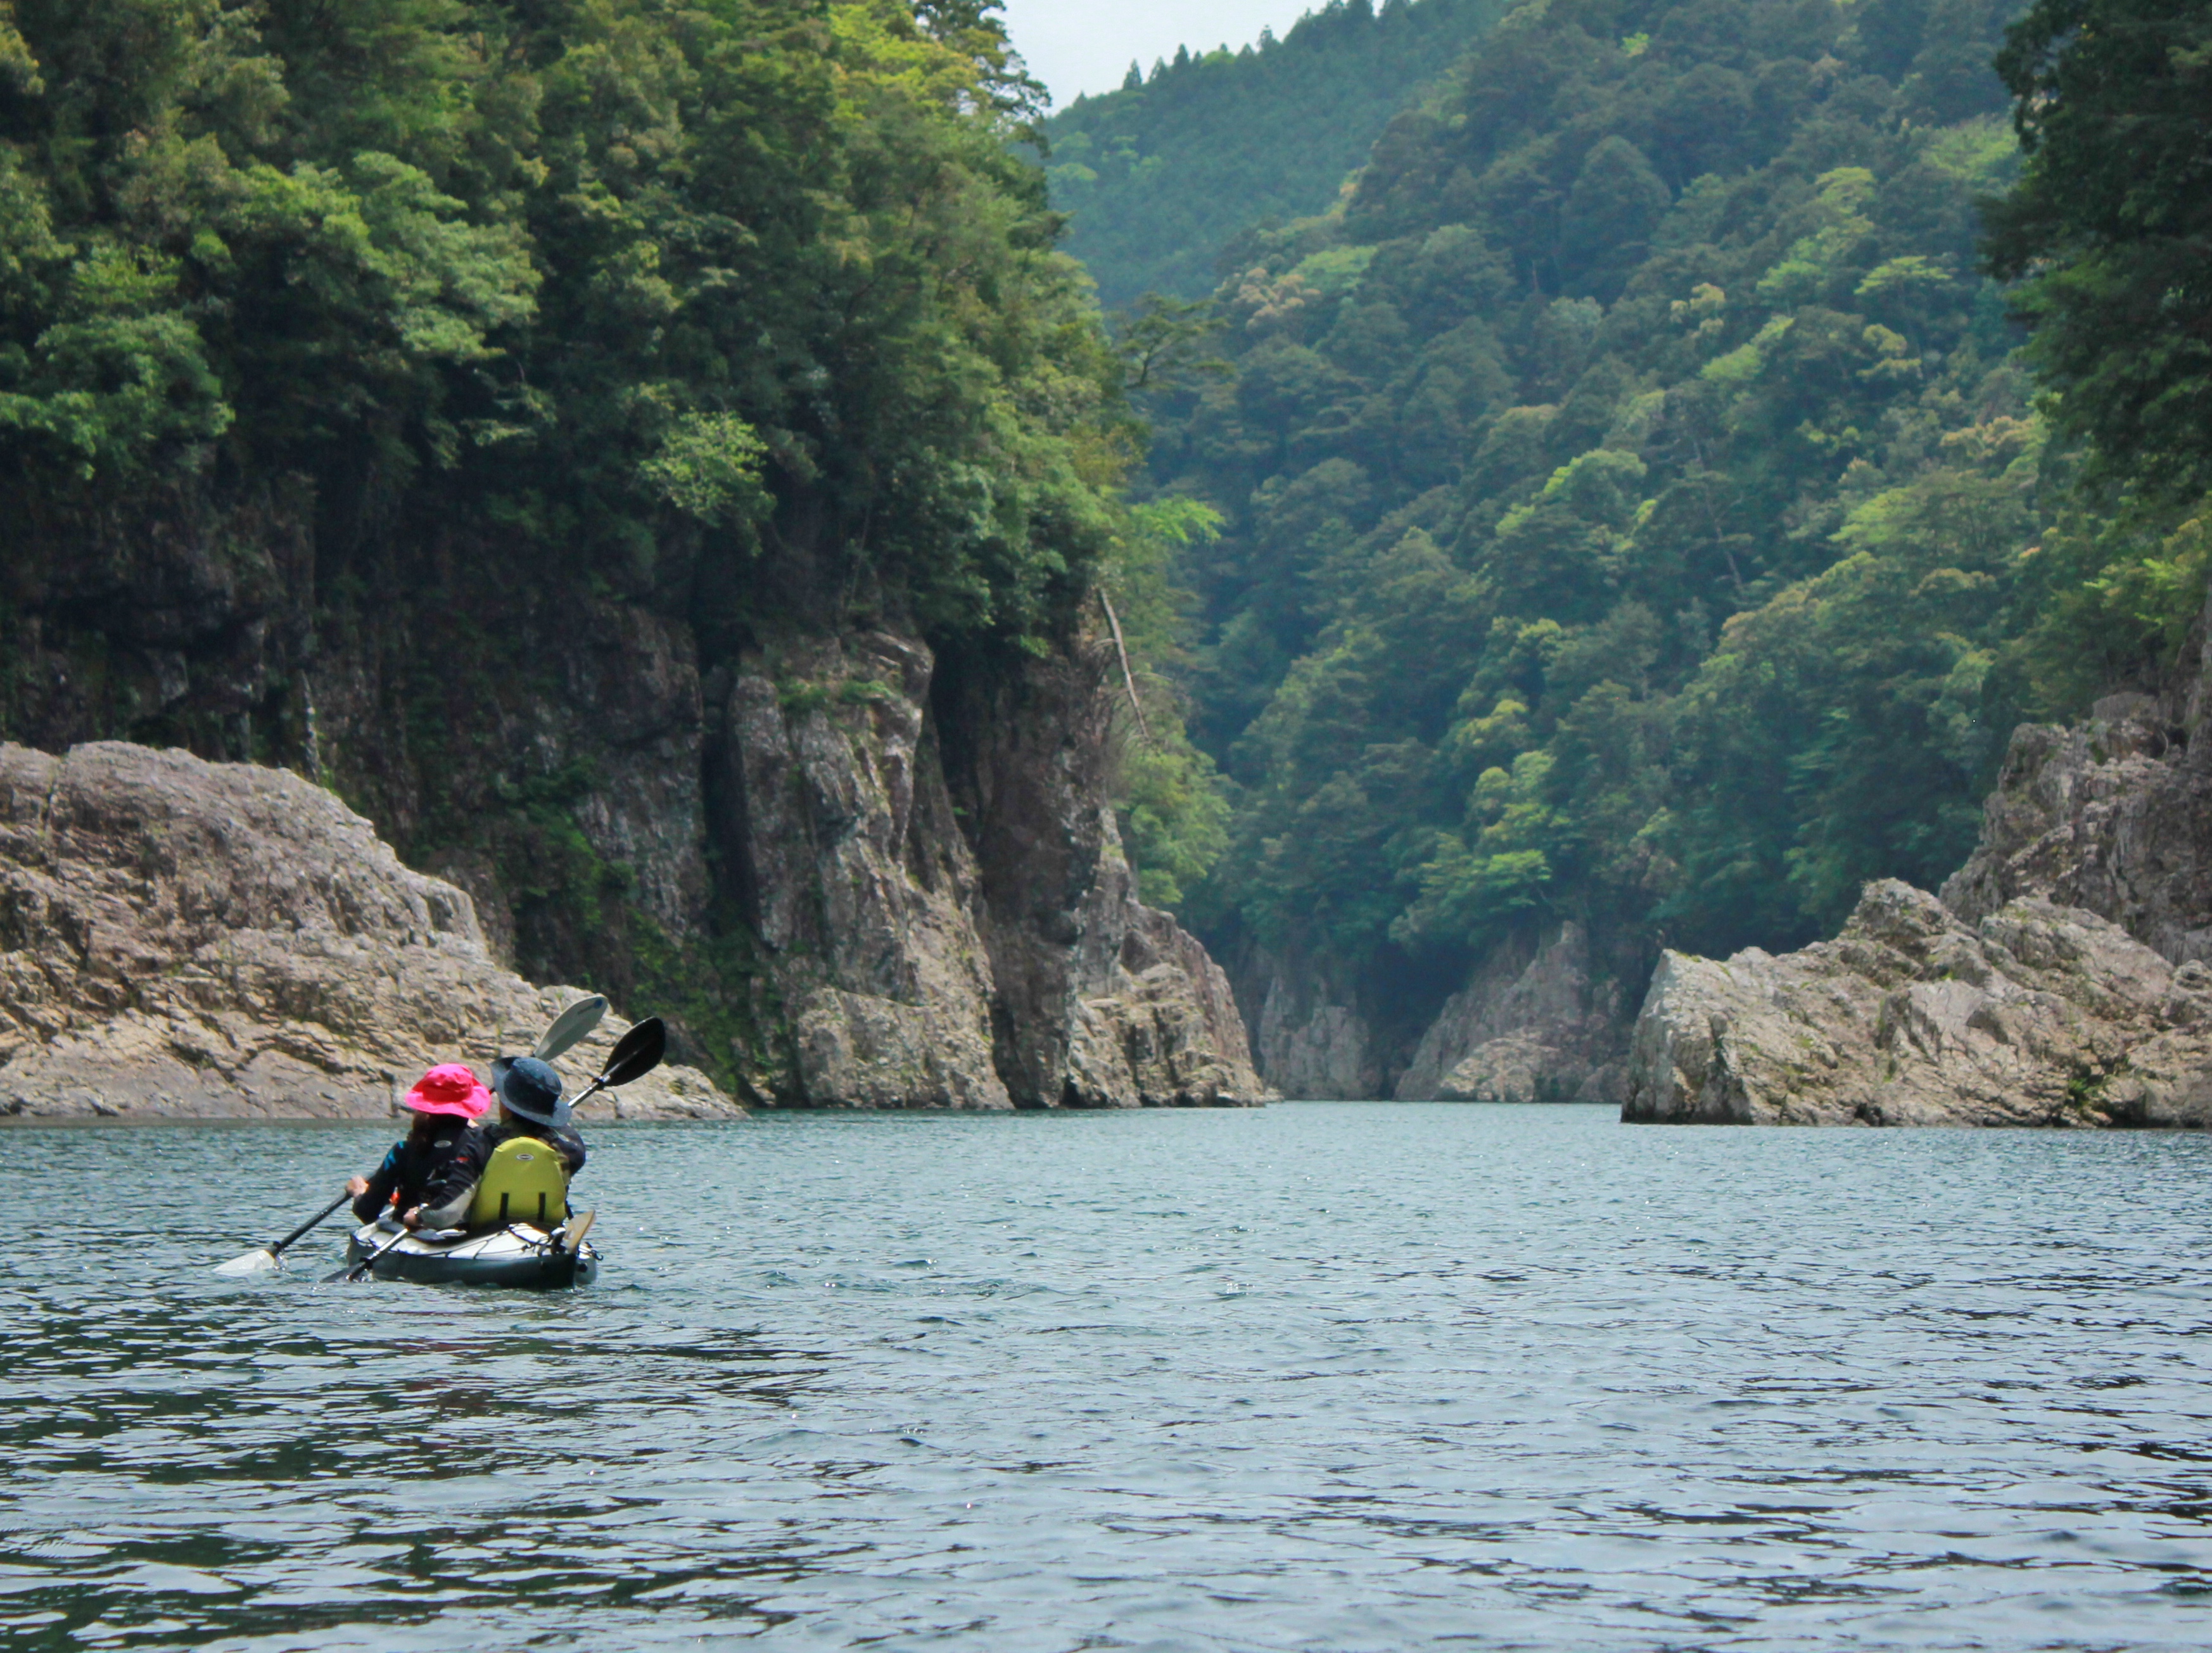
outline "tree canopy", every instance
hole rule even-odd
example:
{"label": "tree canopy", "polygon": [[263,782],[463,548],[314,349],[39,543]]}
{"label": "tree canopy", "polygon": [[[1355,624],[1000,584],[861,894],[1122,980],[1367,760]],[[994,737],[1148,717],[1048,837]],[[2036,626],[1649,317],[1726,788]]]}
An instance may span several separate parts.
{"label": "tree canopy", "polygon": [[1150,290],[1187,300],[1202,296],[1214,286],[1218,251],[1235,233],[1266,217],[1296,218],[1324,210],[1392,115],[1507,8],[1505,0],[1328,0],[1278,40],[1270,35],[1241,50],[1184,51],[1145,74],[1135,64],[1121,90],[1079,100],[1047,122],[1054,203],[1072,216],[1069,248],[1087,265],[1109,307],[1124,307]]}
{"label": "tree canopy", "polygon": [[61,500],[228,477],[306,476],[324,501],[387,512],[430,495],[624,582],[651,579],[655,558],[696,542],[716,589],[739,604],[762,549],[793,550],[881,586],[933,629],[1026,636],[1075,599],[1111,536],[1111,490],[1126,451],[1113,361],[1056,234],[1040,173],[1018,153],[1038,109],[984,0],[3,0],[0,21],[0,456],[30,497]]}
{"label": "tree canopy", "polygon": [[2058,394],[2052,409],[2061,428],[2089,440],[2116,477],[2185,497],[2212,487],[2212,10],[2187,0],[2040,0],[2010,29],[1996,64],[2016,101],[2015,122],[2027,161],[2019,186],[1993,207],[1992,263],[2001,275],[2025,278],[2014,301],[2035,328],[2030,358]]}
{"label": "tree canopy", "polygon": [[[2021,161],[1994,59],[2010,11],[2002,0],[1551,0],[1508,15],[1388,125],[1354,186],[1332,210],[1234,240],[1209,315],[1219,371],[1169,373],[1145,394],[1155,426],[1148,486],[1217,508],[1223,532],[1185,549],[1190,726],[1233,799],[1227,849],[1184,903],[1211,943],[1317,955],[1413,1027],[1475,957],[1519,927],[1572,917],[1591,927],[1632,982],[1662,940],[1707,951],[1795,945],[1834,927],[1872,876],[1936,884],[1965,857],[2012,724],[2156,672],[2202,598],[2203,538],[2186,522],[2070,490],[2079,451],[2051,439],[2004,289],[1982,270],[1980,203],[2012,188]],[[2039,179],[2056,136],[2034,152],[2013,225],[2037,223],[2035,201],[2123,193]],[[2188,379],[2188,346],[2146,327],[2140,354]],[[2025,131],[2058,132],[2058,111],[2023,103]],[[2030,310],[2047,338],[2052,300],[2031,283]]]}

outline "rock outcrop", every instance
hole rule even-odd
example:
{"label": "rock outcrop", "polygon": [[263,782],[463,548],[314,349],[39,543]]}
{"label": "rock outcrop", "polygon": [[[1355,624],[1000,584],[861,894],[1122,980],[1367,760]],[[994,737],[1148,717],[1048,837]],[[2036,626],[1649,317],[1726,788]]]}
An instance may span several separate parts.
{"label": "rock outcrop", "polygon": [[1659,965],[1635,1031],[1625,1119],[1801,1123],[2212,1126],[2212,733],[2203,727],[2212,699],[2204,643],[2212,619],[2208,610],[2163,695],[2112,695],[2073,728],[2028,725],[2015,730],[1973,854],[1935,896],[1893,882],[1871,884],[1838,938],[1778,958],[1753,949],[1722,963],[1668,952]]}
{"label": "rock outcrop", "polygon": [[880,631],[797,641],[732,676],[710,753],[711,831],[769,966],[757,1024],[780,1030],[757,1048],[733,1051],[750,1100],[837,1108],[1211,1105],[1265,1098],[1225,976],[1171,918],[1139,902],[1097,771],[1106,746],[1095,676],[1080,664],[1041,665],[946,710],[934,655],[918,639]]}
{"label": "rock outcrop", "polygon": [[1871,884],[1838,938],[1778,957],[1753,948],[1721,962],[1669,951],[1662,957],[1634,1034],[1623,1118],[1644,1121],[1765,1124],[2197,1126],[2212,1124],[2212,969],[2194,960],[2176,965],[2095,913],[2024,896],[1970,924],[1934,896],[1894,880]]}
{"label": "rock outcrop", "polygon": [[1112,657],[1075,612],[1041,653],[938,659],[913,617],[852,589],[843,543],[794,518],[776,556],[740,565],[702,556],[685,532],[619,570],[550,558],[540,538],[441,514],[389,519],[282,488],[224,506],[198,487],[130,512],[10,524],[0,628],[13,671],[0,732],[52,753],[121,733],[217,759],[264,756],[342,791],[415,866],[467,891],[489,956],[538,980],[587,980],[621,1002],[665,1012],[683,1048],[758,1105],[1000,1108],[1255,1102],[1267,1097],[1222,975],[1196,942],[1140,902],[1108,805],[1105,671]]}
{"label": "rock outcrop", "polygon": [[[493,1054],[526,1049],[578,990],[534,988],[495,962],[467,893],[406,868],[367,822],[329,793],[289,772],[101,742],[58,756],[0,744],[0,1113],[19,1115],[375,1117],[388,1113],[408,1083],[432,1061],[467,1060],[483,1073]],[[586,1105],[584,1115],[733,1117],[743,1112],[698,1071],[672,1065]],[[597,1070],[626,1024],[613,1017],[560,1063],[573,1079]]]}
{"label": "rock outcrop", "polygon": [[2124,695],[2100,701],[2092,717],[2071,729],[2027,725],[2014,732],[1997,788],[1986,803],[1982,836],[1974,854],[1942,888],[1946,903],[1967,919],[1979,918],[2021,896],[2037,897],[2096,912],[2172,962],[2212,958],[2212,741],[2190,741],[2196,697]]}
{"label": "rock outcrop", "polygon": [[1518,1102],[1580,1101],[1617,1102],[1620,1099],[1623,1012],[1619,983],[1595,974],[1588,936],[1581,926],[1569,921],[1537,937],[1510,940],[1492,950],[1428,1029],[1396,1087],[1397,1099]]}

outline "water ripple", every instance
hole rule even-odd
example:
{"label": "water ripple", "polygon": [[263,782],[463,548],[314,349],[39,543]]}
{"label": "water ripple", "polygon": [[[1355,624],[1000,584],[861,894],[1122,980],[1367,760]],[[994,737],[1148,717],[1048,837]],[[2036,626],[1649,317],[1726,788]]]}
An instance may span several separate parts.
{"label": "water ripple", "polygon": [[[563,1299],[314,1283],[337,1261],[333,1233],[285,1277],[217,1280],[206,1266],[283,1226],[380,1142],[364,1129],[288,1127],[0,1131],[0,1638],[23,1650],[732,1646],[1167,1650],[2198,1648],[2212,1639],[2212,1288],[2203,1193],[2212,1139],[2155,1135],[1626,1130],[1595,1109],[1305,1105],[1244,1115],[769,1120],[750,1127],[630,1127],[603,1132],[586,1184],[611,1261],[599,1288]],[[213,1207],[169,1206],[172,1189],[206,1191]]]}

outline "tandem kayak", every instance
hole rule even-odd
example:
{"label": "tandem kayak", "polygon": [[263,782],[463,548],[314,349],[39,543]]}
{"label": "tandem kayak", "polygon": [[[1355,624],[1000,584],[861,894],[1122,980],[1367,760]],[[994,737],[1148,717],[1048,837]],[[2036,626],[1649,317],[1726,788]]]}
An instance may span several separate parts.
{"label": "tandem kayak", "polygon": [[[516,1223],[489,1232],[469,1234],[447,1242],[410,1235],[385,1248],[370,1269],[373,1279],[429,1285],[462,1285],[558,1291],[590,1285],[598,1275],[600,1255],[586,1238],[573,1251],[564,1246],[560,1231],[550,1234],[527,1223]],[[372,1223],[356,1230],[348,1239],[347,1262],[356,1265],[384,1246],[392,1231]]]}

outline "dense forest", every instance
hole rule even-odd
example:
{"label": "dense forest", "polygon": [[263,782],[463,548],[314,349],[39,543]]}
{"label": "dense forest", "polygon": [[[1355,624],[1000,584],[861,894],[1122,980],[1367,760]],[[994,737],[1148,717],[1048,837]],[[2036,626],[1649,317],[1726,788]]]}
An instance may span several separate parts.
{"label": "dense forest", "polygon": [[[1153,304],[1127,333],[1153,426],[1148,510],[1174,530],[1152,600],[1163,659],[1139,777],[1171,767],[1183,785],[1133,788],[1132,836],[1174,868],[1183,912],[1228,957],[1286,958],[1344,986],[1405,1046],[1487,950],[1514,933],[1571,917],[1592,932],[1633,1002],[1656,946],[1786,948],[1832,930],[1869,877],[1936,884],[1965,857],[2010,728],[2157,675],[2203,602],[2207,544],[2186,507],[2203,482],[2202,331],[2172,336],[2173,295],[2202,287],[2187,228],[2135,264],[2048,267],[2060,214],[2107,213],[2071,233],[2092,247],[2143,210],[2126,137],[2075,172],[2022,157],[1997,59],[2015,9],[2005,0],[1552,0],[1514,11],[1389,125],[1346,198],[1318,217],[1249,229],[1226,250],[1228,276],[1203,311]],[[2202,90],[2185,7],[2140,6],[2109,52],[2102,94],[2124,100],[2127,73],[2162,76],[2172,110]],[[2098,7],[2051,0],[2004,58],[2031,143],[2068,104],[2033,78]],[[2174,119],[2168,201],[2188,201],[2187,120]],[[2036,373],[2066,394],[2039,403]]]}
{"label": "dense forest", "polygon": [[1507,9],[1502,0],[1385,0],[1378,14],[1370,0],[1328,0],[1277,40],[1265,33],[1256,46],[1192,53],[1186,48],[1146,75],[1134,64],[1120,91],[1079,100],[1046,123],[1054,202],[1072,216],[1068,248],[1085,263],[1109,307],[1120,307],[1150,290],[1184,299],[1201,298],[1214,287],[1218,250],[1232,235],[1261,220],[1301,218],[1325,210],[1390,119],[1418,88],[1444,70],[1480,29]]}
{"label": "dense forest", "polygon": [[1091,583],[1124,529],[1117,487],[1133,447],[1115,359],[1030,153],[1041,102],[981,0],[0,0],[0,619],[8,636],[0,733],[51,747],[107,735],[300,767],[339,787],[416,865],[464,878],[527,974],[627,988],[647,976],[699,1026],[743,993],[744,922],[724,878],[720,939],[671,940],[653,918],[694,898],[638,891],[632,858],[653,852],[650,787],[700,784],[652,755],[686,715],[684,684],[790,629],[902,624],[975,667],[1040,656],[1095,615]]}

